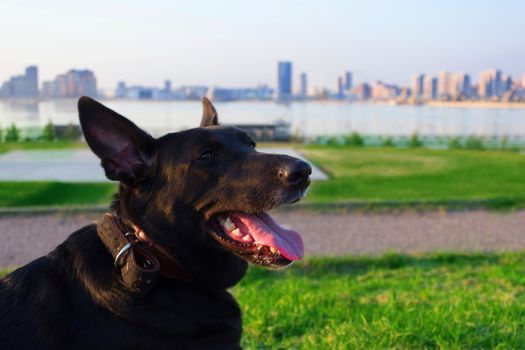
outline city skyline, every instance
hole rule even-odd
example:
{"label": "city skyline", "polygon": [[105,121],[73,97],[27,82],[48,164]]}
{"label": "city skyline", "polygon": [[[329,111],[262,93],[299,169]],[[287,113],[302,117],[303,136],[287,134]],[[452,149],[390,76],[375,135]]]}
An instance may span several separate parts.
{"label": "city skyline", "polygon": [[167,78],[180,85],[196,84],[236,86],[254,86],[274,75],[273,62],[280,60],[292,60],[297,67],[296,72],[307,71],[309,84],[313,86],[335,86],[335,78],[343,69],[352,69],[355,81],[381,80],[405,86],[413,72],[462,71],[474,76],[487,67],[501,67],[513,77],[522,74],[525,48],[517,34],[525,31],[520,13],[525,13],[525,3],[515,0],[504,0],[497,3],[481,3],[469,0],[459,3],[447,0],[441,2],[379,1],[373,3],[344,1],[270,1],[258,4],[236,1],[215,2],[207,1],[196,3],[159,1],[110,4],[95,0],[80,12],[74,4],[64,1],[37,2],[33,1],[18,2],[7,0],[0,3],[0,31],[10,35],[3,35],[3,53],[0,57],[0,81],[6,80],[12,72],[22,71],[28,65],[38,63],[42,80],[52,80],[56,74],[72,67],[89,67],[100,76],[99,86],[106,89],[114,87],[120,79],[133,84],[155,85]]}
{"label": "city skyline", "polygon": [[469,74],[461,72],[438,71],[437,76],[421,73],[413,74],[409,85],[398,85],[379,80],[371,82],[364,82],[354,85],[353,72],[348,70],[337,76],[337,83],[335,89],[324,87],[309,87],[307,72],[300,72],[298,81],[293,78],[294,64],[290,61],[277,61],[275,89],[265,82],[254,87],[234,87],[197,85],[193,84],[174,87],[171,80],[167,79],[161,88],[141,85],[129,85],[124,81],[119,81],[116,88],[109,93],[97,90],[97,79],[93,71],[86,69],[71,69],[65,73],[59,74],[52,80],[42,81],[41,88],[38,80],[39,70],[37,66],[30,66],[25,69],[25,73],[13,76],[0,85],[0,98],[41,98],[45,99],[64,98],[75,98],[84,95],[92,97],[135,99],[174,100],[201,99],[204,95],[211,99],[224,101],[247,100],[275,100],[283,102],[295,100],[328,99],[353,101],[358,100],[395,100],[400,103],[417,103],[440,100],[446,101],[481,100],[516,101],[525,101],[525,73],[520,77],[513,77],[498,69],[485,69],[479,73],[479,82],[475,84]]}

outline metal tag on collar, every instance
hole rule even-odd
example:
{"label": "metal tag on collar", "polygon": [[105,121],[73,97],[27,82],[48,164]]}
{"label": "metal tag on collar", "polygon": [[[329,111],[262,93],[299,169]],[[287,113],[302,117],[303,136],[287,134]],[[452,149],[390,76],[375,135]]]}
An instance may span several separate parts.
{"label": "metal tag on collar", "polygon": [[[136,239],[134,240],[129,242],[125,244],[123,248],[118,252],[115,258],[114,263],[115,268],[119,268],[120,266],[120,260],[123,254],[135,244],[138,240]],[[134,234],[130,232],[128,232],[124,235],[127,237],[132,236],[134,236]]]}

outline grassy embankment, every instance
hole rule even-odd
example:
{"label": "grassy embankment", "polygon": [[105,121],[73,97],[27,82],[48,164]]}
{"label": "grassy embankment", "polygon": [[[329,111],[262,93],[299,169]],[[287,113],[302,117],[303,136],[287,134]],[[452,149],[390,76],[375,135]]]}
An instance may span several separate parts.
{"label": "grassy embankment", "polygon": [[525,155],[519,153],[499,151],[434,150],[424,149],[363,148],[316,146],[302,148],[303,153],[314,163],[331,175],[331,180],[317,183],[311,188],[308,201],[319,203],[358,201],[373,203],[390,201],[404,203],[416,202],[441,203],[446,207],[448,202],[461,201],[465,202],[488,201],[495,207],[509,207],[524,206],[525,199]]}
{"label": "grassy embankment", "polygon": [[438,348],[457,349],[500,349],[521,348],[525,342],[525,253],[505,253],[501,254],[437,254],[414,257],[391,255],[375,258],[313,258],[283,271],[273,271],[251,268],[246,278],[233,290],[243,310],[244,328],[243,346],[247,349],[380,349],[389,348],[412,349]]}
{"label": "grassy embankment", "polygon": [[82,142],[63,141],[59,141],[47,142],[43,141],[41,142],[27,142],[5,143],[0,143],[0,154],[6,152],[16,150],[51,150],[62,149],[81,148],[85,148],[87,147],[86,143]]}
{"label": "grassy embankment", "polygon": [[[406,203],[438,203],[446,207],[448,201],[461,201],[465,202],[488,201],[495,207],[519,207],[525,204],[525,155],[511,152],[378,148],[363,148],[320,146],[303,146],[297,148],[302,152],[314,163],[319,166],[331,176],[329,180],[314,182],[307,199],[303,202],[321,206],[325,204],[363,202],[373,205],[387,202]],[[107,204],[116,187],[113,183],[68,184],[49,182],[2,182],[0,186],[0,207],[59,205],[80,205]]]}

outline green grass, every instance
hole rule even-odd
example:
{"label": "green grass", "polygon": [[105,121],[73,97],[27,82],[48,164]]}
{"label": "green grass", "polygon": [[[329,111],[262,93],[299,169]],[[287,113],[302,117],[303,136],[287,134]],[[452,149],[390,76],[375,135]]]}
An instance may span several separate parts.
{"label": "green grass", "polygon": [[319,166],[331,176],[330,180],[313,183],[307,201],[321,203],[343,201],[434,201],[500,199],[518,199],[521,203],[525,202],[525,155],[517,153],[497,151],[466,151],[415,149],[365,148],[318,146],[311,146],[300,149],[313,163]]}
{"label": "green grass", "polygon": [[[304,203],[314,205],[360,202],[375,204],[394,202],[396,207],[403,208],[405,203],[431,203],[430,207],[477,207],[474,203],[478,201],[490,203],[480,205],[492,209],[501,209],[521,207],[525,206],[525,155],[514,152],[378,148],[367,148],[324,146],[303,146],[297,148],[330,175],[330,179],[326,181],[314,181]],[[107,203],[110,194],[115,187],[110,184],[68,184],[37,182],[15,183],[0,182],[0,207],[83,204],[88,205]],[[465,204],[450,204],[451,201],[459,201]]]}
{"label": "green grass", "polygon": [[[271,271],[251,267],[247,276],[232,290],[242,308],[244,325],[243,344],[245,349],[318,349],[322,350],[361,349],[520,349],[525,343],[525,252],[492,254],[435,254],[418,256],[390,255],[372,258],[312,258],[282,271]],[[0,270],[0,276],[8,272]]]}
{"label": "green grass", "polygon": [[62,141],[53,141],[55,142],[41,141],[36,142],[32,141],[30,142],[2,143],[0,143],[0,154],[6,152],[14,150],[42,150],[61,149],[82,148],[86,148],[87,144],[84,142]]}
{"label": "green grass", "polygon": [[42,206],[58,206],[81,205],[109,205],[112,194],[116,192],[117,186],[113,183],[73,183],[51,182],[0,182],[0,207],[19,207]]}
{"label": "green grass", "polygon": [[281,272],[275,272],[252,268],[247,277],[233,290],[243,310],[244,326],[243,346],[247,349],[416,349],[435,348],[458,349],[499,349],[522,348],[525,341],[525,253],[493,254],[443,254],[415,257],[392,255],[376,258],[323,258],[311,259]]}

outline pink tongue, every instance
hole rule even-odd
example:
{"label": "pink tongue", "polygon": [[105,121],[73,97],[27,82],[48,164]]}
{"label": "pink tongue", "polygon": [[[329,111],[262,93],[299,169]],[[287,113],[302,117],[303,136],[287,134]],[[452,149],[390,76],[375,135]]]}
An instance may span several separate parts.
{"label": "pink tongue", "polygon": [[276,223],[271,216],[266,213],[255,215],[240,213],[235,212],[230,215],[231,220],[235,223],[239,221],[249,230],[249,234],[253,237],[254,241],[263,245],[275,248],[277,250],[287,259],[293,261],[301,259],[304,255],[304,246],[301,236],[295,231],[283,228]]}

